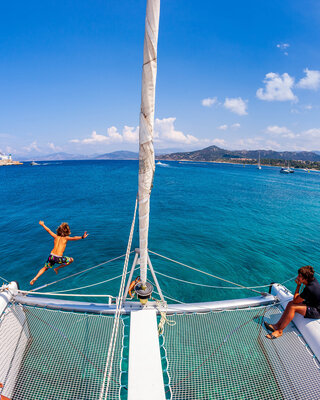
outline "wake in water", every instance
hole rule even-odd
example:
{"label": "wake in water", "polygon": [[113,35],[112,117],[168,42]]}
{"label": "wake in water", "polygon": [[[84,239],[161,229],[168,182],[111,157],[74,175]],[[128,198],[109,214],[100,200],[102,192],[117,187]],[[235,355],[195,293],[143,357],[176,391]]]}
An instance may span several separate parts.
{"label": "wake in water", "polygon": [[162,167],[170,167],[170,165],[165,163],[161,163],[160,161],[155,164]]}

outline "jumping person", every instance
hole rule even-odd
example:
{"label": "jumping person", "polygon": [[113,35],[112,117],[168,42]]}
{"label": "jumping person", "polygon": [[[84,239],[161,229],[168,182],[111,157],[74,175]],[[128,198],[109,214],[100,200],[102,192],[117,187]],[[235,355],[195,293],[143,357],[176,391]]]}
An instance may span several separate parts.
{"label": "jumping person", "polygon": [[[305,317],[305,318],[320,319],[320,285],[318,281],[314,276],[314,270],[312,266],[303,266],[298,271],[298,276],[295,280],[297,286],[294,295],[293,300],[288,303],[281,317],[277,323],[273,325],[266,322],[264,322],[267,329],[272,332],[265,336],[270,339],[275,339],[283,335],[283,331],[292,320],[297,312]],[[302,283],[305,285],[304,290],[299,294]]]}
{"label": "jumping person", "polygon": [[53,269],[57,275],[58,274],[58,270],[69,265],[74,261],[72,257],[67,257],[63,255],[66,245],[68,241],[74,241],[84,239],[88,236],[87,231],[81,236],[75,236],[73,237],[69,236],[71,233],[70,227],[67,223],[63,223],[59,226],[57,230],[57,234],[53,233],[48,227],[46,227],[43,221],[39,221],[39,223],[54,239],[54,246],[43,268],[41,268],[36,276],[30,281],[30,285],[33,285],[36,280],[48,269],[53,267],[56,263],[60,265]]}

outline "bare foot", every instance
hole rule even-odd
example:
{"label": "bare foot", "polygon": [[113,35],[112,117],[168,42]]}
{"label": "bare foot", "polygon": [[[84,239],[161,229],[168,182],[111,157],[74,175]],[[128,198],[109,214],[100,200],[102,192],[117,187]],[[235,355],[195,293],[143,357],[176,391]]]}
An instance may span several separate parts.
{"label": "bare foot", "polygon": [[54,268],[55,273],[58,274],[58,269],[60,268]]}
{"label": "bare foot", "polygon": [[274,339],[278,338],[282,336],[283,332],[279,330],[275,330],[274,332],[270,333],[267,335],[266,334],[266,338],[270,339]]}
{"label": "bare foot", "polygon": [[30,281],[30,285],[33,285],[35,281],[35,279],[33,279]]}

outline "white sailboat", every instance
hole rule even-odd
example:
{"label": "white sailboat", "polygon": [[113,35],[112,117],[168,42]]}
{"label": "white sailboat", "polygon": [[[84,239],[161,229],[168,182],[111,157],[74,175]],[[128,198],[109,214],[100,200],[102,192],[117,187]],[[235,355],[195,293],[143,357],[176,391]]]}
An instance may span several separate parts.
{"label": "white sailboat", "polygon": [[290,163],[288,160],[288,164],[287,167],[283,167],[280,169],[280,173],[288,174],[293,173],[294,173],[294,169],[290,168]]}
{"label": "white sailboat", "polygon": [[[269,293],[261,292],[259,288],[249,288],[189,265],[179,262],[148,249],[149,205],[154,171],[153,130],[158,28],[160,0],[147,0],[147,7],[140,121],[139,191],[130,232],[119,293],[116,298],[106,295],[101,296],[108,303],[65,300],[69,296],[99,297],[95,295],[80,295],[78,288],[58,292],[42,291],[66,277],[29,291],[20,290],[16,281],[1,286],[0,301],[0,398],[6,400],[47,400],[55,398],[60,400],[119,399],[141,400],[174,399],[315,399],[320,397],[320,327],[318,321],[307,320],[298,315],[284,336],[274,341],[266,339],[262,321],[266,316],[272,323],[293,295],[281,284],[269,285]],[[219,279],[232,288],[254,292],[254,297],[209,302],[166,304],[150,257],[163,257],[168,263],[174,262],[181,268],[190,268],[196,273],[205,274],[208,279]],[[139,205],[139,228],[140,248],[131,251],[137,201]],[[134,270],[139,264],[141,281],[132,285]],[[133,287],[140,301],[128,301],[127,294]],[[128,269],[130,256],[134,251],[134,259],[129,274]],[[149,267],[154,284],[148,282],[147,273]],[[91,272],[98,264],[76,274]],[[152,298],[155,285],[158,295],[158,301]]]}
{"label": "white sailboat", "polygon": [[260,171],[261,169],[260,154],[260,152],[259,150],[258,163],[257,167]]}

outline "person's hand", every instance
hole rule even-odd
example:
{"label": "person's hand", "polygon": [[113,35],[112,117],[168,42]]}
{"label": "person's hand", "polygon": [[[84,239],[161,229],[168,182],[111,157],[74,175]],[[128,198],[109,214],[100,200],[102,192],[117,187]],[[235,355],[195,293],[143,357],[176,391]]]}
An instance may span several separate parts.
{"label": "person's hand", "polygon": [[39,224],[42,226],[44,226],[44,221],[41,221],[40,219]]}
{"label": "person's hand", "polygon": [[86,230],[82,236],[82,239],[84,239],[88,236],[88,232],[87,234]]}
{"label": "person's hand", "polygon": [[299,286],[301,286],[301,282],[299,278],[298,277],[295,279],[295,283]]}

